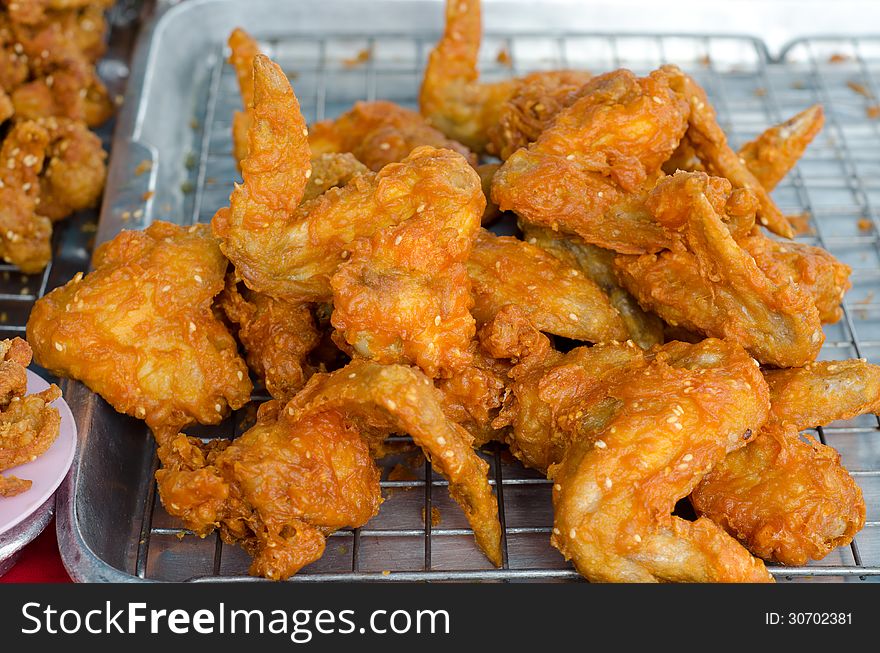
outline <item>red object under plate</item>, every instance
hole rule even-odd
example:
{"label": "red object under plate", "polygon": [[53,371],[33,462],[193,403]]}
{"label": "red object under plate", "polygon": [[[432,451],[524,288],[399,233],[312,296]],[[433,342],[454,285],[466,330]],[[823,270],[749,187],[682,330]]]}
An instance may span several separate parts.
{"label": "red object under plate", "polygon": [[55,523],[54,518],[42,533],[32,542],[24,548],[18,561],[6,574],[0,577],[0,583],[67,583],[72,582],[62,563],[57,543]]}

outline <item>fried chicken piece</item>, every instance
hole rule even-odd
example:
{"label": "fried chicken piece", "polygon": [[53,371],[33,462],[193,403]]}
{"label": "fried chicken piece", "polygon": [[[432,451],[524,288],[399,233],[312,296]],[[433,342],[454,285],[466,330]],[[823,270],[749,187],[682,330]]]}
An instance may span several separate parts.
{"label": "fried chicken piece", "polygon": [[575,236],[557,233],[550,229],[521,223],[524,238],[527,242],[543,249],[570,266],[579,270],[598,285],[606,295],[623,322],[629,338],[645,350],[656,344],[662,344],[664,340],[664,326],[659,317],[643,310],[636,299],[620,285],[615,274],[613,264],[615,256],[614,252],[587,243]]}
{"label": "fried chicken piece", "polygon": [[850,276],[852,269],[821,248],[794,242],[780,242],[766,237],[759,230],[755,230],[748,236],[738,240],[739,245],[754,258],[761,271],[776,284],[794,283],[803,291],[810,295],[815,303],[822,323],[834,323],[840,320],[843,314],[841,302],[846,291],[851,287]]}
{"label": "fried chicken piece", "polygon": [[336,152],[349,152],[376,173],[389,163],[401,161],[417,147],[425,145],[453,150],[465,157],[470,165],[476,166],[476,157],[463,145],[445,137],[441,131],[430,126],[420,114],[388,101],[356,102],[352,109],[335,119],[326,120],[313,124],[309,131],[309,142],[313,155]]}
{"label": "fried chicken piece", "polygon": [[809,559],[820,560],[835,548],[849,544],[865,522],[865,504],[860,488],[842,465],[837,451],[808,436],[799,437],[797,430],[880,410],[880,368],[858,360],[817,362],[800,368],[764,372],[771,392],[770,421],[755,440],[743,449],[731,454],[706,477],[691,495],[691,501],[698,513],[705,515],[742,541],[756,556],[790,565],[804,565]]}
{"label": "fried chicken piece", "polygon": [[79,50],[79,35],[59,21],[49,21],[33,26],[11,24],[10,29],[14,41],[18,46],[19,57],[27,63],[27,73],[13,89],[9,88],[17,116],[21,119],[36,119],[54,116],[86,121],[87,126],[94,127],[100,125],[112,115],[114,108],[106,89],[98,76],[88,55]]}
{"label": "fried chicken piece", "polygon": [[309,305],[278,300],[246,289],[240,290],[234,274],[228,272],[224,291],[218,296],[217,303],[229,321],[238,326],[237,336],[244,348],[248,365],[263,381],[267,390],[272,397],[281,401],[288,401],[301,388],[314,371],[306,360],[309,353],[318,345],[320,337],[315,325]]}
{"label": "fried chicken piece", "polygon": [[[27,379],[26,368],[31,362],[32,352],[30,346],[20,338],[0,340],[0,472],[32,461],[47,451],[60,433],[60,415],[57,409],[48,404],[61,396],[59,388],[54,384],[42,392],[27,395]],[[4,477],[0,474],[0,497],[12,497],[30,488],[32,482],[12,476]]]}
{"label": "fried chicken piece", "polygon": [[416,369],[400,365],[382,365],[371,361],[355,360],[346,367],[331,374],[316,374],[287,406],[286,410],[293,413],[294,419],[304,419],[330,411],[340,412],[353,422],[375,451],[390,433],[408,433],[438,471],[449,480],[449,494],[460,505],[473,529],[477,544],[493,564],[501,566],[501,535],[497,502],[488,481],[488,465],[472,449],[470,436],[464,428],[449,420],[443,413],[441,397],[428,378]]}
{"label": "fried chicken piece", "polygon": [[497,123],[490,126],[486,132],[490,141],[487,145],[488,152],[497,156],[503,161],[510,157],[517,149],[526,147],[533,142],[550,126],[561,111],[570,106],[582,96],[584,86],[592,79],[592,75],[585,71],[567,71],[563,70],[529,75],[521,81],[513,94],[501,107]]}
{"label": "fried chicken piece", "polygon": [[714,110],[710,104],[704,90],[690,77],[673,66],[664,66],[663,70],[669,75],[671,85],[683,97],[687,99],[691,107],[687,136],[697,155],[710,174],[728,179],[735,188],[743,188],[752,191],[758,199],[758,221],[775,233],[791,239],[794,235],[792,227],[770,197],[768,191],[750,171],[745,160],[730,148],[725,134],[718,124]]}
{"label": "fried chicken piece", "polygon": [[219,210],[211,224],[223,250],[249,288],[287,301],[328,301],[333,296],[329,280],[350,252],[353,241],[409,219],[423,206],[434,215],[454,215],[472,204],[471,170],[462,157],[451,151],[420,147],[400,163],[390,164],[381,171],[357,176],[343,188],[331,190],[309,202],[299,205],[311,171],[305,126],[295,96],[282,70],[260,54],[255,61],[255,103],[249,157],[242,162],[244,182],[231,193],[230,207]]}
{"label": "fried chicken piece", "polygon": [[295,419],[274,400],[260,407],[257,424],[236,440],[205,444],[182,435],[160,447],[159,454],[164,466],[156,474],[160,497],[168,513],[181,518],[185,526],[203,537],[219,527],[221,536],[226,543],[238,543],[254,558],[249,573],[275,580],[285,580],[323,555],[326,536],[339,529],[361,527],[376,514],[382,501],[379,483],[380,474],[360,433],[338,413],[331,411]]}
{"label": "fried chicken piece", "polygon": [[530,321],[538,330],[577,340],[596,342],[627,339],[628,332],[622,319],[600,287],[576,267],[567,264],[536,246],[512,237],[500,237],[482,229],[466,266],[473,286],[474,305],[472,311],[478,324],[486,324],[506,304],[520,305]]}
{"label": "fried chicken piece", "polygon": [[60,415],[57,409],[48,404],[62,396],[60,389],[54,384],[44,391],[13,399],[7,407],[0,414],[0,472],[32,461],[47,451],[59,434],[60,424]]}
{"label": "fried chicken piece", "polygon": [[24,121],[15,124],[7,135],[0,149],[0,159],[5,163],[0,169],[0,256],[6,262],[16,265],[24,273],[36,273],[43,270],[51,258],[51,244],[52,226],[48,218],[37,214],[37,202],[40,189],[39,174],[42,168],[49,139],[47,131],[36,122]]}
{"label": "fried chicken piece", "polygon": [[762,563],[708,518],[690,522],[671,515],[677,500],[689,494],[702,477],[729,452],[743,447],[767,415],[769,404],[766,386],[748,354],[735,344],[709,339],[695,346],[676,342],[656,350],[643,361],[605,375],[600,385],[582,373],[569,380],[584,384],[578,402],[556,420],[564,428],[573,429],[578,434],[559,464],[548,473],[555,482],[553,496],[555,519],[551,542],[592,582],[769,582],[773,580]]}
{"label": "fried chicken piece", "polygon": [[[529,101],[541,92],[545,106],[563,102],[580,79],[586,82],[590,77],[589,73],[573,71],[550,71],[534,73],[525,77],[490,83],[479,83],[477,65],[481,36],[481,9],[479,0],[447,0],[445,32],[429,57],[419,97],[421,112],[434,127],[477,153],[487,151],[491,138],[495,154],[511,149],[517,140],[534,131],[534,119],[525,112],[541,112]],[[507,106],[513,97],[515,105]]]}
{"label": "fried chicken piece", "polygon": [[212,311],[212,299],[223,290],[227,264],[205,224],[187,228],[157,221],[143,231],[125,231],[96,249],[93,260],[95,270],[83,278],[81,274],[36,302],[27,325],[27,336],[39,364],[56,374],[80,380],[107,400],[116,410],[145,420],[160,441],[175,434],[191,423],[218,424],[230,411],[247,403],[252,388],[244,361],[238,356],[236,342]]}
{"label": "fried chicken piece", "polygon": [[738,154],[752,174],[767,191],[772,191],[794,166],[809,145],[824,125],[824,112],[821,105],[813,105],[788,120],[765,131],[754,140],[747,143],[740,149]]}
{"label": "fried chicken piece", "polygon": [[662,226],[656,223],[644,204],[644,198],[662,174],[659,167],[671,156],[688,126],[689,110],[687,103],[671,87],[672,75],[664,68],[638,79],[630,71],[620,70],[596,77],[585,86],[583,96],[557,116],[552,125],[530,146],[516,151],[494,175],[492,197],[502,210],[512,210],[526,222],[577,235],[589,243],[624,253],[635,254],[655,252],[670,246],[673,238]]}
{"label": "fried chicken piece", "polygon": [[660,201],[657,206],[679,205],[681,212],[667,212],[665,220],[670,220],[670,215],[688,215],[683,247],[643,256],[618,256],[614,262],[621,284],[637,298],[644,308],[652,310],[670,324],[713,337],[727,338],[742,345],[761,362],[782,367],[798,366],[815,359],[824,340],[818,311],[811,295],[790,282],[779,284],[763,272],[749,253],[736,242],[705,192],[704,173],[680,173],[661,182],[654,192],[671,194],[670,202]]}
{"label": "fried chicken piece", "polygon": [[415,149],[406,161],[413,162],[423,158],[445,158],[443,183],[447,188],[442,202],[428,200],[416,206],[414,215],[397,224],[380,229],[372,237],[359,239],[352,244],[351,255],[338,269],[331,280],[334,309],[331,320],[338,333],[357,355],[383,363],[410,363],[418,365],[429,377],[446,377],[470,363],[468,346],[476,330],[470,309],[473,305],[466,263],[473,249],[485,205],[479,177],[463,158],[448,150],[436,150],[426,146]]}
{"label": "fried chicken piece", "polygon": [[100,138],[88,129],[83,123],[63,118],[49,118],[38,121],[49,133],[49,141],[46,153],[46,163],[40,177],[39,212],[53,221],[63,219],[74,212],[94,207],[100,202],[107,173],[105,162],[107,155],[102,146]]}
{"label": "fried chicken piece", "polygon": [[115,0],[1,0],[12,22],[28,25],[37,24],[47,19],[47,12],[52,12],[48,15],[54,19],[59,12],[76,13],[71,10],[80,10],[84,11],[95,10],[102,11],[111,7]]}

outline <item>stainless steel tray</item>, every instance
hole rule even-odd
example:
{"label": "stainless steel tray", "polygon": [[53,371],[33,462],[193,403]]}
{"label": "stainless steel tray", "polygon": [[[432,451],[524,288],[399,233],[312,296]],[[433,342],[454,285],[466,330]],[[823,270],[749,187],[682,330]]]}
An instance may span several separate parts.
{"label": "stainless steel tray", "polygon": [[[230,118],[240,104],[233,72],[225,62],[224,41],[230,29],[241,24],[263,40],[266,50],[288,70],[308,121],[339,114],[359,99],[387,98],[414,108],[424,60],[442,25],[442,5],[411,0],[322,0],[279,3],[269,0],[193,0],[161,11],[142,33],[133,62],[131,82],[115,136],[109,183],[97,236],[99,242],[113,237],[121,228],[140,228],[159,218],[182,223],[207,222],[227,200],[236,172],[231,155]],[[811,231],[800,240],[820,243],[855,268],[844,320],[829,327],[822,358],[866,357],[880,363],[880,254],[880,130],[864,113],[871,101],[846,86],[852,80],[877,93],[880,38],[795,41],[774,60],[761,40],[743,36],[596,34],[593,13],[567,5],[490,2],[486,6],[483,75],[492,79],[535,69],[569,66],[599,71],[625,66],[643,73],[667,61],[683,65],[706,87],[735,145],[815,102],[824,103],[829,123],[798,168],[773,194],[786,213],[809,212]],[[81,441],[73,471],[61,488],[57,527],[65,567],[79,581],[245,580],[248,558],[240,549],[222,544],[216,535],[201,539],[184,532],[159,504],[152,479],[156,464],[153,440],[141,423],[120,415],[78,383],[66,383],[65,395],[77,418]],[[560,580],[578,577],[548,542],[552,522],[550,488],[546,480],[516,463],[500,449],[486,450],[504,527],[504,567],[495,570],[476,549],[466,520],[447,494],[446,483],[421,460],[408,474],[399,474],[407,455],[383,461],[383,510],[365,528],[334,534],[323,558],[294,577],[295,582],[334,580]],[[837,448],[864,490],[869,523],[854,543],[805,568],[773,568],[778,579],[880,579],[880,425],[875,415],[817,430],[819,438]],[[244,410],[219,427],[192,431],[203,438],[238,434]],[[497,53],[507,50],[512,65],[499,64]],[[828,62],[837,53],[850,57],[841,63]],[[363,50],[370,57],[355,64]]]}

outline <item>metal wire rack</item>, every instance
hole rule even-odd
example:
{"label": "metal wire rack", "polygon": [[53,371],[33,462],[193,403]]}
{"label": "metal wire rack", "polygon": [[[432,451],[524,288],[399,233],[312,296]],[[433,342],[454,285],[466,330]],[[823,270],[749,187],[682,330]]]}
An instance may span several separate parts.
{"label": "metal wire rack", "polygon": [[[845,301],[845,318],[828,328],[822,359],[863,357],[880,364],[880,238],[880,123],[872,117],[879,102],[880,40],[804,40],[793,43],[774,61],[758,39],[728,36],[557,34],[486,34],[482,51],[482,76],[491,80],[539,69],[577,67],[599,72],[625,66],[641,74],[670,61],[686,68],[705,87],[735,148],[769,126],[819,101],[828,113],[827,125],[795,171],[773,193],[784,213],[803,215],[800,240],[821,245],[854,268],[853,287]],[[333,580],[482,580],[486,581],[569,580],[579,576],[548,543],[552,520],[549,482],[521,466],[503,448],[488,448],[481,454],[489,463],[503,529],[503,567],[495,570],[475,547],[467,521],[447,493],[446,484],[417,453],[404,451],[381,462],[384,503],[379,515],[364,528],[338,532],[329,538],[325,555],[292,579],[297,582]],[[414,109],[424,63],[437,35],[400,35],[377,38],[328,35],[266,38],[263,48],[288,71],[308,122],[338,115],[358,100],[389,99]],[[225,204],[237,174],[231,154],[231,115],[240,105],[235,77],[220,44],[206,55],[209,71],[206,82],[196,89],[196,108],[192,120],[194,150],[181,165],[185,198],[183,222],[206,222]],[[863,489],[868,507],[867,525],[852,544],[807,567],[771,569],[778,580],[824,579],[849,580],[880,578],[880,424],[874,415],[817,429],[817,438],[839,450],[843,461]],[[223,544],[217,535],[202,539],[190,535],[163,510],[152,485],[144,499],[138,551],[133,574],[148,580],[247,580],[248,558],[240,549]],[[13,302],[26,318],[26,306],[53,284],[48,272],[27,294],[4,287],[0,303]],[[246,427],[253,410],[238,411],[225,425],[196,434],[206,437],[235,436]],[[396,438],[403,449],[409,440]]]}

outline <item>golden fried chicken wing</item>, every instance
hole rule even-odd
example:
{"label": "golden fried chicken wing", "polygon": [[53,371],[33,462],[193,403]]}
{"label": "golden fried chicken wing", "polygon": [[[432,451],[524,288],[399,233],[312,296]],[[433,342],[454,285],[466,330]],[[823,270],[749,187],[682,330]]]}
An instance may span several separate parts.
{"label": "golden fried chicken wing", "polygon": [[330,279],[348,255],[356,238],[371,236],[382,229],[402,222],[419,213],[419,207],[436,215],[452,215],[473,202],[472,179],[463,158],[455,152],[424,147],[410,154],[404,161],[386,166],[382,171],[355,176],[345,187],[331,190],[311,201],[299,205],[308,179],[312,174],[305,126],[295,96],[283,71],[261,54],[255,58],[255,100],[249,157],[242,162],[244,182],[232,192],[229,208],[220,209],[211,223],[224,251],[247,286],[274,297],[295,301],[326,301],[332,298]]}
{"label": "golden fried chicken wing", "polygon": [[36,302],[27,324],[27,336],[39,364],[59,375],[78,379],[107,400],[116,410],[145,420],[161,443],[165,437],[194,422],[215,424],[248,401],[252,389],[244,361],[238,355],[235,341],[212,311],[212,299],[223,290],[227,264],[205,224],[187,228],[157,221],[143,231],[125,231],[96,250],[93,261],[95,270],[84,278],[80,275]]}
{"label": "golden fried chicken wing", "polygon": [[476,157],[463,145],[446,137],[442,132],[428,124],[420,114],[388,101],[356,102],[352,109],[337,118],[325,120],[311,125],[309,132],[309,143],[313,155],[337,152],[349,152],[376,173],[389,163],[401,161],[417,147],[425,145],[453,150],[464,156],[472,166],[476,166]]}
{"label": "golden fried chicken wing", "polygon": [[473,287],[474,305],[472,311],[478,324],[486,324],[506,304],[520,305],[534,326],[541,331],[577,340],[596,342],[627,339],[628,333],[623,320],[600,287],[581,271],[579,267],[571,266],[536,246],[512,237],[500,237],[482,229],[466,265]]}
{"label": "golden fried chicken wing", "polygon": [[105,163],[107,155],[102,146],[100,138],[88,129],[83,123],[63,118],[52,118],[38,120],[39,124],[45,128],[49,135],[49,141],[46,153],[46,163],[40,177],[39,212],[53,221],[63,219],[74,212],[94,207],[101,199],[107,172]]}
{"label": "golden fried chicken wing", "polygon": [[[399,223],[379,230],[370,238],[362,238],[352,244],[351,254],[331,279],[334,307],[331,322],[356,355],[384,363],[410,363],[418,365],[429,377],[446,377],[471,362],[468,348],[475,331],[468,270],[465,264],[472,252],[485,204],[479,177],[463,158],[448,150],[436,150],[426,146],[415,149],[405,161],[414,162],[422,158],[445,158],[443,183],[447,188],[443,203],[429,199],[415,208],[415,214]],[[425,184],[435,184],[434,180],[425,180]]]}
{"label": "golden fried chicken wing", "polygon": [[263,382],[270,395],[277,400],[286,401],[293,397],[303,386],[314,370],[306,361],[308,354],[318,345],[320,338],[309,305],[287,302],[245,289],[241,289],[233,273],[227,273],[225,290],[218,296],[217,303],[229,321],[238,327],[237,335],[244,348],[248,365]]}
{"label": "golden fried chicken wing", "polygon": [[659,251],[671,245],[672,236],[654,220],[644,205],[644,197],[661,175],[660,166],[671,156],[688,126],[689,107],[670,85],[673,78],[666,70],[655,71],[645,78],[638,78],[625,69],[595,77],[585,86],[583,96],[558,114],[552,124],[535,142],[511,155],[493,177],[492,198],[502,210],[512,210],[525,222],[577,235],[587,242],[623,253],[635,254]]}
{"label": "golden fried chicken wing", "polygon": [[524,240],[547,251],[568,265],[577,269],[597,284],[606,295],[623,322],[629,338],[645,350],[656,344],[662,344],[664,337],[663,322],[659,317],[642,309],[637,300],[619,284],[614,271],[614,252],[587,243],[576,236],[559,233],[547,228],[521,223]]}
{"label": "golden fried chicken wing", "polygon": [[749,355],[738,345],[710,339],[696,345],[673,343],[653,351],[646,359],[606,375],[598,385],[586,375],[575,374],[574,380],[584,384],[578,402],[556,421],[577,434],[560,463],[549,470],[554,483],[554,529],[551,541],[590,581],[613,582],[695,581],[704,582],[767,582],[773,580],[762,563],[708,518],[690,522],[671,515],[676,502],[688,494],[704,475],[728,453],[743,447],[766,417],[769,406],[767,387]]}
{"label": "golden fried chicken wing", "polygon": [[801,157],[808,146],[822,128],[824,121],[824,112],[821,105],[813,105],[788,120],[765,131],[756,139],[745,144],[739,151],[739,157],[745,161],[745,165],[762,186],[768,191],[772,191]]}
{"label": "golden fried chicken wing", "polygon": [[794,236],[793,229],[785,217],[771,199],[767,190],[750,171],[745,160],[730,148],[725,134],[717,122],[715,112],[708,100],[705,92],[692,78],[673,66],[664,66],[663,70],[669,75],[670,83],[679,95],[687,99],[691,107],[687,136],[697,155],[710,174],[728,179],[735,188],[743,188],[752,191],[758,199],[758,221],[772,231],[789,239]]}
{"label": "golden fried chicken wing", "polygon": [[672,195],[670,202],[658,201],[657,206],[671,206],[678,202],[682,212],[669,211],[667,215],[686,214],[688,219],[683,247],[643,256],[617,256],[615,265],[620,281],[639,301],[644,308],[654,311],[670,324],[713,337],[727,338],[742,345],[761,362],[782,367],[801,365],[815,359],[824,340],[818,311],[811,295],[789,281],[781,284],[764,273],[751,255],[736,242],[704,191],[703,173],[680,172],[657,186],[655,193]]}
{"label": "golden fried chicken wing", "polygon": [[[419,97],[421,112],[431,124],[449,137],[465,145],[478,154],[487,151],[492,140],[492,154],[515,148],[515,143],[532,135],[545,110],[535,107],[534,98],[542,97],[546,107],[565,102],[575,84],[589,80],[589,73],[573,71],[550,71],[534,73],[523,78],[487,83],[478,81],[477,62],[481,39],[481,9],[479,0],[447,0],[445,32],[429,57]],[[512,98],[515,104],[508,106]]]}
{"label": "golden fried chicken wing", "polygon": [[427,377],[416,369],[400,365],[383,365],[370,361],[356,360],[332,374],[316,374],[285,408],[297,420],[331,411],[340,412],[353,422],[373,448],[378,448],[390,433],[408,433],[439,472],[449,479],[449,493],[461,507],[473,529],[476,542],[492,563],[499,567],[501,563],[501,535],[497,503],[487,479],[488,466],[471,447],[472,439],[465,429],[447,418],[442,411],[442,399]]}
{"label": "golden fried chicken wing", "polygon": [[771,392],[770,421],[748,446],[727,456],[700,484],[691,495],[691,501],[698,513],[705,515],[742,541],[756,556],[790,565],[803,565],[810,559],[820,560],[836,547],[849,544],[865,522],[865,503],[860,488],[842,465],[837,451],[808,436],[799,437],[797,430],[880,410],[880,367],[855,360],[816,362],[804,367],[764,372]]}
{"label": "golden fried chicken wing", "polygon": [[295,419],[274,400],[260,407],[257,424],[236,440],[205,444],[182,435],[160,447],[159,454],[164,466],[156,474],[160,497],[168,513],[181,518],[185,526],[203,537],[219,527],[222,538],[229,543],[239,543],[253,558],[250,574],[283,581],[323,555],[326,536],[341,528],[362,526],[377,513],[382,500],[379,484],[379,473],[359,432],[334,410]]}
{"label": "golden fried chicken wing", "polygon": [[852,269],[824,249],[796,242],[781,242],[766,237],[757,229],[738,241],[741,247],[753,257],[758,266],[767,277],[777,284],[794,283],[803,291],[809,294],[815,302],[822,323],[834,323],[840,320],[843,314],[841,302],[846,291],[851,287],[850,276]]}
{"label": "golden fried chicken wing", "polygon": [[40,190],[39,174],[42,168],[49,139],[47,131],[37,123],[29,121],[15,123],[7,135],[0,149],[0,159],[5,163],[0,168],[0,256],[8,263],[13,263],[24,273],[36,273],[43,270],[51,258],[51,245],[52,226],[48,218],[37,213],[37,202]]}

